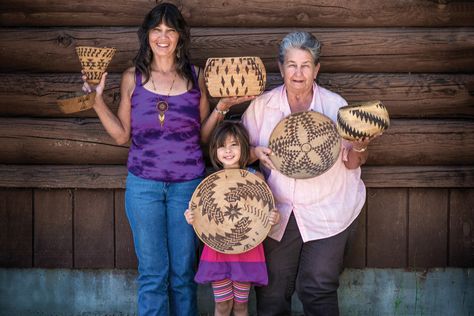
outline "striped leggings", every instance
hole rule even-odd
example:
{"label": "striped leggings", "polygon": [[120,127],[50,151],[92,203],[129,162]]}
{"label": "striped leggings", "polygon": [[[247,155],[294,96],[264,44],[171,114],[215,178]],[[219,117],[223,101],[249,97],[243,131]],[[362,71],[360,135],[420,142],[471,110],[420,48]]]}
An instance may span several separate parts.
{"label": "striped leggings", "polygon": [[251,286],[250,282],[241,282],[233,281],[229,279],[224,279],[224,280],[212,282],[212,286],[214,295],[215,302],[221,302],[233,299],[236,303],[244,303],[248,302],[248,299]]}

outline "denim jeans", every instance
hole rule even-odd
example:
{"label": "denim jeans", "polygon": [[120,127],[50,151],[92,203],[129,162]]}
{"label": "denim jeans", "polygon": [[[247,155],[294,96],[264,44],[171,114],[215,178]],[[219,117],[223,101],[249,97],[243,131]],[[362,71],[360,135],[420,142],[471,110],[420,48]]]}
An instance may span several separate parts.
{"label": "denim jeans", "polygon": [[193,280],[195,273],[197,261],[197,247],[198,243],[192,226],[188,225],[183,214],[187,207],[195,188],[201,182],[201,178],[189,181],[176,183],[155,181],[141,178],[129,173],[127,177],[125,199],[126,212],[132,230],[136,254],[138,259],[138,310],[140,316],[170,315],[183,316],[197,315],[197,301],[196,294],[197,286]]}

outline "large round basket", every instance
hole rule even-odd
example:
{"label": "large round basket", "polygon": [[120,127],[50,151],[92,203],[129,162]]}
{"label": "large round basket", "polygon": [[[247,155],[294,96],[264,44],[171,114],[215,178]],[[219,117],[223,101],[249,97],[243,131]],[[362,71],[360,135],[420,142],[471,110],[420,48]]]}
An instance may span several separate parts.
{"label": "large round basket", "polygon": [[95,101],[95,97],[96,93],[94,92],[89,94],[85,94],[82,92],[73,92],[75,93],[70,93],[62,96],[57,99],[57,103],[61,112],[68,114],[69,113],[73,113],[83,111],[90,109],[93,105]]}
{"label": "large round basket", "polygon": [[322,174],[332,167],[338,158],[340,150],[340,138],[335,125],[332,120],[322,114],[317,112],[308,111],[295,113],[289,116],[278,123],[271,134],[268,147],[272,150],[271,160],[277,169],[286,176],[293,178],[302,179],[315,177]]}
{"label": "large round basket", "polygon": [[205,178],[196,189],[193,194],[189,207],[194,213],[194,221],[193,225],[197,235],[203,242],[211,248],[221,253],[236,254],[248,251],[260,244],[270,231],[269,214],[274,207],[274,201],[273,196],[265,181],[248,171],[241,169],[228,169],[219,171]]}
{"label": "large round basket", "polygon": [[259,57],[246,56],[244,57],[210,58],[207,60],[204,72],[204,77],[209,93],[212,97],[254,96],[263,93],[265,89],[266,79],[266,71],[263,63]]}
{"label": "large round basket", "polygon": [[339,134],[344,138],[351,141],[360,139],[366,137],[371,137],[384,131],[389,127],[390,121],[388,111],[381,101],[369,101],[365,102],[353,103],[339,109],[337,120],[337,126]]}
{"label": "large round basket", "polygon": [[102,75],[106,70],[115,53],[116,49],[114,48],[100,47],[78,46],[76,48],[76,52],[82,65],[82,69],[87,77],[87,82],[91,84],[97,84],[100,82]]}

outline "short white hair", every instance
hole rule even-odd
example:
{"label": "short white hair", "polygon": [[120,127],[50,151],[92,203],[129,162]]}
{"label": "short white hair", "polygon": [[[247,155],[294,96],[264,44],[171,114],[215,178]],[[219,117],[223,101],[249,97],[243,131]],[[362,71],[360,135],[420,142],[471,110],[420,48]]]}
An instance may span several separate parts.
{"label": "short white hair", "polygon": [[282,65],[284,63],[286,52],[287,54],[288,49],[295,48],[305,50],[309,52],[313,58],[315,66],[319,63],[320,54],[321,50],[321,44],[319,40],[315,36],[308,32],[298,31],[287,34],[282,40],[279,47],[279,61]]}

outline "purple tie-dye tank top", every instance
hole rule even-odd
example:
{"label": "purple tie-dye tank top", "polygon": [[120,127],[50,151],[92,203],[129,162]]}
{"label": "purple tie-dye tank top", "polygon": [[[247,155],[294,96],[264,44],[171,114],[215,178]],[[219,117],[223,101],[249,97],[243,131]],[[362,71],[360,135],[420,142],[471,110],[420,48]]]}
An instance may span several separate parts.
{"label": "purple tie-dye tank top", "polygon": [[[200,145],[200,131],[201,127],[200,114],[200,100],[201,94],[193,67],[192,67],[194,82],[192,89],[182,94],[167,96],[155,93],[144,88],[141,73],[136,72],[136,85],[131,100],[131,142],[127,164],[129,172],[139,177],[166,182],[177,182],[191,180],[203,176],[205,169],[202,151]],[[165,120],[161,128],[156,105],[159,100],[167,100],[169,107],[165,114]]]}

